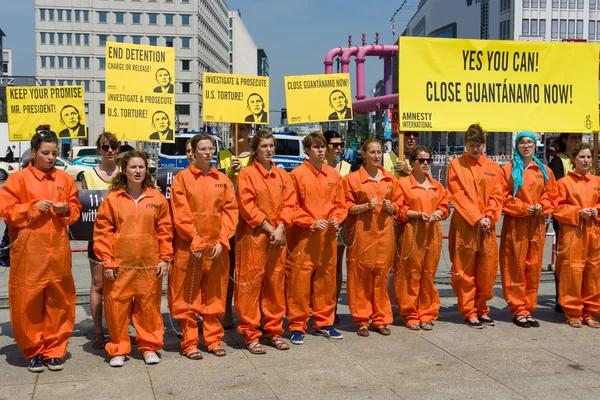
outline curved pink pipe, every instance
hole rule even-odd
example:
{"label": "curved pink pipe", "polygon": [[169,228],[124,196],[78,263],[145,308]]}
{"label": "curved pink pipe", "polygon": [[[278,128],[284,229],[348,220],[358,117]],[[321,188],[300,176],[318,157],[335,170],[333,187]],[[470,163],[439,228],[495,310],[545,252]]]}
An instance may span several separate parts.
{"label": "curved pink pipe", "polygon": [[357,54],[360,51],[361,47],[357,46],[352,46],[352,47],[345,49],[342,55],[341,66],[342,64],[342,73],[349,73],[349,71],[350,57]]}
{"label": "curved pink pipe", "polygon": [[360,100],[353,101],[353,113],[366,114],[373,111],[388,108],[387,106],[391,105],[398,104],[398,94],[392,94],[372,98],[368,98]]}
{"label": "curved pink pipe", "polygon": [[398,46],[392,45],[377,45],[373,44],[371,45],[361,47],[356,56],[356,69],[357,89],[356,100],[365,100],[364,69],[365,56],[390,56],[398,54]]}
{"label": "curved pink pipe", "polygon": [[342,55],[344,51],[349,50],[349,48],[344,48],[340,47],[334,48],[330,50],[327,54],[324,62],[325,68],[325,74],[329,74],[333,73],[333,60],[337,57]]}

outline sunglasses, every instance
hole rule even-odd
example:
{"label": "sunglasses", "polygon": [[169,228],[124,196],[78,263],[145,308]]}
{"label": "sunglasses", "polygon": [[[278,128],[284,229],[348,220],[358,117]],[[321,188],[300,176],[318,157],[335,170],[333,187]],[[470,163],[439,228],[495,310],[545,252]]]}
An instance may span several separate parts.
{"label": "sunglasses", "polygon": [[430,158],[418,158],[416,159],[419,163],[420,164],[426,164],[424,163],[430,164],[432,163],[432,159]]}
{"label": "sunglasses", "polygon": [[339,148],[344,146],[343,142],[341,143],[329,143],[334,149]]}
{"label": "sunglasses", "polygon": [[41,131],[36,131],[36,133],[39,137],[44,138],[48,137],[54,134],[55,136],[54,132],[47,130],[39,130]]}
{"label": "sunglasses", "polygon": [[417,133],[405,133],[404,136],[407,137],[418,138],[419,136],[419,134]]}
{"label": "sunglasses", "polygon": [[113,150],[113,151],[118,149],[120,147],[116,144],[112,143],[110,145],[106,144],[102,146],[101,147],[102,150],[106,152],[107,151],[110,149]]}

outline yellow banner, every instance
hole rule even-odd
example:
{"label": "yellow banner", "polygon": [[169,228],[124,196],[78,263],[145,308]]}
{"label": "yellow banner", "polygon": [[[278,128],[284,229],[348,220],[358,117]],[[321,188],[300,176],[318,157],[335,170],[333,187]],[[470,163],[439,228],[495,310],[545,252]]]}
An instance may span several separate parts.
{"label": "yellow banner", "polygon": [[353,120],[351,87],[349,74],[331,74],[296,76],[284,76],[284,82],[287,112],[289,123],[302,123]]}
{"label": "yellow banner", "polygon": [[165,142],[175,142],[175,49],[167,47],[148,46],[110,42],[106,44],[106,94],[105,129],[117,135],[120,140],[127,140]]}
{"label": "yellow banner", "polygon": [[203,73],[203,102],[202,113],[204,122],[225,122],[230,123],[269,124],[269,78],[261,76],[248,76],[224,74]]}
{"label": "yellow banner", "polygon": [[541,132],[589,132],[598,130],[598,70],[599,48],[596,44],[474,40],[400,37],[399,83],[400,131],[465,131],[470,124],[480,122],[486,130],[494,132],[512,132],[526,130]]}
{"label": "yellow banner", "polygon": [[35,133],[35,129],[40,125],[48,125],[62,139],[78,139],[87,137],[83,87],[77,86],[48,86],[38,87],[34,86],[14,87],[8,86],[6,90],[9,137],[9,141],[28,141]]}

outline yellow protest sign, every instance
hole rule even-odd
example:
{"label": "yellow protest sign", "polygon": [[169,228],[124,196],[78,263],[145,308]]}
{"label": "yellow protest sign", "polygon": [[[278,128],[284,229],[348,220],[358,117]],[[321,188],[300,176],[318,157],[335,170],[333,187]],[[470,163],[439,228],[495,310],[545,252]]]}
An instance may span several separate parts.
{"label": "yellow protest sign", "polygon": [[106,44],[106,94],[105,129],[117,135],[120,140],[152,141],[163,142],[174,142],[175,138],[175,50],[170,47],[149,46],[110,42]]}
{"label": "yellow protest sign", "polygon": [[598,130],[598,68],[599,48],[598,44],[476,40],[400,37],[399,82],[400,130],[429,131],[464,131],[471,123],[479,122],[488,130],[494,132],[511,132],[525,130],[541,132],[589,132]]}
{"label": "yellow protest sign", "polygon": [[263,124],[269,124],[269,78],[261,76],[248,76],[224,74],[203,73],[203,120],[207,122],[217,122]]}
{"label": "yellow protest sign", "polygon": [[84,100],[84,88],[79,86],[48,86],[38,87],[34,86],[12,87],[8,86],[6,90],[9,137],[9,141],[28,141],[35,133],[35,129],[40,125],[50,125],[51,130],[55,131],[60,139],[78,139],[87,137]]}
{"label": "yellow protest sign", "polygon": [[351,87],[349,74],[330,74],[295,76],[284,76],[284,83],[288,121],[292,123],[303,123],[348,120],[353,120]]}

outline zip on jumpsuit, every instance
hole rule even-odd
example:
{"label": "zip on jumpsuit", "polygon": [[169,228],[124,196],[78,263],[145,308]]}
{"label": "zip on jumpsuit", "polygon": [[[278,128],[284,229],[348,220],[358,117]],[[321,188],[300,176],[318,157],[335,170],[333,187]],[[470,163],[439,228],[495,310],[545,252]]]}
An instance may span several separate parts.
{"label": "zip on jumpsuit", "polygon": [[[225,312],[225,304],[229,273],[229,239],[234,235],[238,219],[238,207],[231,180],[213,167],[206,174],[193,165],[175,175],[171,190],[171,201],[175,232],[174,248],[175,254],[173,265],[169,273],[168,298],[171,313],[180,323],[183,335],[181,346],[182,353],[187,354],[196,350],[199,342],[198,329],[195,314],[200,314],[203,318],[203,331],[204,344],[210,352],[220,347],[224,332],[220,320]],[[221,255],[213,260],[209,259],[215,245],[220,243],[223,248]],[[198,260],[191,254],[195,252],[202,252],[202,257]]]}
{"label": "zip on jumpsuit", "polygon": [[146,188],[138,200],[134,200],[124,189],[109,192],[99,207],[94,229],[94,251],[104,268],[117,268],[117,275],[114,282],[104,278],[103,283],[103,291],[106,321],[111,341],[105,345],[105,349],[110,357],[129,355],[131,348],[128,327],[131,319],[136,330],[136,343],[142,356],[147,352],[155,352],[163,347],[164,326],[161,312],[162,278],[157,276],[157,266],[161,261],[170,262],[173,256],[172,242],[173,236],[172,222],[168,202],[160,192],[152,188]]}
{"label": "zip on jumpsuit", "polygon": [[[449,253],[452,264],[452,287],[457,296],[459,311],[465,319],[489,314],[490,310],[486,303],[493,298],[493,286],[496,280],[498,264],[498,248],[495,230],[495,224],[500,220],[503,202],[501,186],[499,182],[501,171],[497,163],[482,155],[476,160],[466,153],[451,161],[447,173],[447,185],[448,199],[453,205],[455,209],[452,216],[449,232]],[[485,216],[491,220],[491,232],[486,233],[478,229],[477,222]]]}
{"label": "zip on jumpsuit", "polygon": [[396,178],[382,167],[378,167],[382,174],[381,180],[376,180],[370,177],[363,166],[358,170],[344,177],[345,206],[348,211],[353,205],[368,203],[374,198],[378,199],[377,208],[354,215],[349,214],[346,221],[348,234],[347,279],[347,289],[348,303],[354,322],[358,328],[368,327],[370,321],[373,328],[385,327],[393,322],[393,318],[390,300],[387,290],[387,277],[393,263],[394,255],[394,237],[393,216],[383,208],[383,200],[389,200],[397,213],[402,201],[402,194]]}
{"label": "zip on jumpsuit", "polygon": [[[441,183],[426,174],[430,187],[426,188],[422,186],[415,180],[414,175],[410,175],[399,180],[399,186],[402,192],[404,200],[398,214],[398,223],[397,246],[399,250],[399,256],[396,261],[395,282],[395,291],[401,315],[406,326],[417,325],[423,322],[430,324],[439,317],[440,302],[439,295],[434,284],[434,280],[441,255],[443,234],[441,220],[447,219],[450,214],[446,191]],[[444,214],[439,222],[424,222],[419,219],[409,219],[407,213],[411,210],[429,215],[439,210]]]}
{"label": "zip on jumpsuit", "polygon": [[568,175],[558,181],[559,196],[554,216],[560,224],[556,263],[559,280],[559,303],[563,308],[568,323],[575,320],[586,321],[591,318],[595,320],[600,312],[600,217],[592,217],[586,221],[578,215],[581,208],[596,208],[600,213],[600,178],[588,172],[584,175],[569,171]]}
{"label": "zip on jumpsuit", "polygon": [[[500,267],[504,297],[507,302],[510,314],[514,317],[521,316],[528,316],[537,306],[537,299],[542,267],[546,232],[545,223],[545,217],[553,213],[558,195],[557,183],[551,170],[546,168],[549,177],[547,184],[539,166],[533,160],[523,173],[523,184],[514,195],[514,181],[512,175],[513,163],[502,166],[501,182],[504,200],[503,210],[504,214],[500,246]],[[542,213],[538,215],[528,215],[527,207],[539,203],[542,207]]]}
{"label": "zip on jumpsuit", "polygon": [[242,170],[237,178],[237,195],[241,219],[237,228],[236,257],[235,309],[239,322],[237,330],[243,335],[245,343],[249,344],[260,339],[261,333],[258,329],[261,323],[261,309],[263,326],[266,335],[270,338],[283,335],[283,317],[285,313],[285,298],[284,287],[286,251],[285,247],[271,245],[269,235],[261,226],[266,219],[273,228],[282,225],[286,228],[291,227],[297,198],[289,174],[272,163],[271,171],[267,171],[258,161],[254,161],[249,167]]}
{"label": "zip on jumpsuit", "polygon": [[347,211],[344,205],[344,190],[341,176],[335,169],[325,164],[320,171],[305,160],[302,164],[293,170],[290,175],[298,200],[294,215],[294,225],[288,230],[287,245],[290,252],[286,262],[285,290],[286,294],[288,327],[289,331],[300,331],[305,335],[312,306],[312,313],[316,329],[333,325],[336,305],[336,278],[337,246],[336,231],[332,226],[322,231],[314,229],[316,221],[322,219],[329,221],[335,219],[341,225],[347,217]]}
{"label": "zip on jumpsuit", "polygon": [[[0,191],[0,211],[8,225],[10,241],[15,243],[10,249],[10,266],[8,287],[11,323],[16,343],[28,360],[42,353],[44,359],[57,358],[64,358],[68,342],[74,328],[75,312],[75,287],[72,272],[72,262],[69,238],[66,226],[72,224],[79,218],[81,205],[78,199],[78,190],[72,177],[63,171],[52,168],[47,174],[30,165],[27,168],[17,172],[9,177]],[[51,209],[45,213],[35,209],[35,204],[42,200],[67,203],[69,209],[67,213],[58,215]]]}

